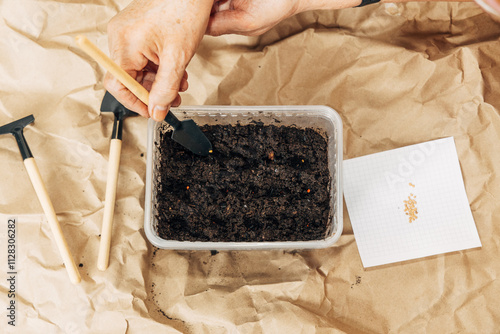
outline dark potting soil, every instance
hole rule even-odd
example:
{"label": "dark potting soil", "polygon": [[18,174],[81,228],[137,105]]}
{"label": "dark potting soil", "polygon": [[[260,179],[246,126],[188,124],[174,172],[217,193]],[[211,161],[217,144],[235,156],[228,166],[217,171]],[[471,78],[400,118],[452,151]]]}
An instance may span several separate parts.
{"label": "dark potting soil", "polygon": [[271,125],[265,126],[258,123],[244,126],[216,125],[200,127],[213,145],[213,153],[206,157],[197,156],[171,139],[171,131],[163,132],[156,144],[160,152],[156,213],[158,234],[162,239],[185,241],[290,241],[323,239],[327,233],[330,202],[330,177],[328,167],[327,140],[315,130]]}

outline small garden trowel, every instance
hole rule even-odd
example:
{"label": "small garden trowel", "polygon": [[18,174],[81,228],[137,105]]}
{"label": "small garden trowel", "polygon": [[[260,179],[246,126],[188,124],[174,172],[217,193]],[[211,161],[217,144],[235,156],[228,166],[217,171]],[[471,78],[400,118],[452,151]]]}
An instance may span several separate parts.
{"label": "small garden trowel", "polygon": [[208,139],[194,121],[190,119],[181,121],[169,110],[164,120],[173,127],[173,130],[171,138],[194,153],[199,155],[206,156],[212,153],[212,145]]}

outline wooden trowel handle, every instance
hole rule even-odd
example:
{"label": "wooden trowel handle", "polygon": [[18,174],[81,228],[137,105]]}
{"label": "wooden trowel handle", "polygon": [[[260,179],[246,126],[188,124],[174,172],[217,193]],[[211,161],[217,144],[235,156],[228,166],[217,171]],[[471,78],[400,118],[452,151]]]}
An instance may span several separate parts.
{"label": "wooden trowel handle", "polygon": [[76,37],[76,41],[80,48],[84,51],[98,63],[102,66],[135,95],[139,99],[145,104],[148,105],[149,101],[149,92],[140,84],[96,46],[84,36],[80,35]]}
{"label": "wooden trowel handle", "polygon": [[110,145],[110,149],[107,180],[105,196],[105,201],[103,221],[101,233],[101,237],[99,249],[97,266],[99,270],[103,271],[107,269],[109,262],[109,257],[114,210],[116,197],[116,190],[118,178],[120,160],[122,141],[119,139],[112,139]]}
{"label": "wooden trowel handle", "polygon": [[49,224],[65,266],[72,283],[77,284],[81,281],[81,277],[71,254],[67,243],[65,239],[54,209],[36,163],[33,157],[31,157],[24,160],[24,163],[29,176],[38,198]]}

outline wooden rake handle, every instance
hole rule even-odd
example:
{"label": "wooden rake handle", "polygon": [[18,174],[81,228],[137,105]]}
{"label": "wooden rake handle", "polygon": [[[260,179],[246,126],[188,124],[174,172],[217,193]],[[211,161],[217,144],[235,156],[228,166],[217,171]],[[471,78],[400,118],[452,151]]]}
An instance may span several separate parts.
{"label": "wooden rake handle", "polygon": [[80,283],[81,278],[66,241],[63,234],[53,206],[40,174],[38,167],[33,157],[24,160],[25,166],[31,181],[49,224],[69,276],[72,283],[76,284]]}
{"label": "wooden rake handle", "polygon": [[116,191],[118,179],[122,141],[119,139],[112,139],[110,145],[110,150],[108,166],[108,171],[105,198],[105,202],[100,244],[99,249],[97,266],[99,270],[104,271],[106,270],[109,264],[109,258],[114,210],[116,198]]}
{"label": "wooden rake handle", "polygon": [[134,79],[95,45],[84,36],[80,35],[76,37],[76,41],[79,47],[84,51],[98,63],[102,66],[135,95],[139,99],[145,104],[149,105],[149,92],[139,83]]}

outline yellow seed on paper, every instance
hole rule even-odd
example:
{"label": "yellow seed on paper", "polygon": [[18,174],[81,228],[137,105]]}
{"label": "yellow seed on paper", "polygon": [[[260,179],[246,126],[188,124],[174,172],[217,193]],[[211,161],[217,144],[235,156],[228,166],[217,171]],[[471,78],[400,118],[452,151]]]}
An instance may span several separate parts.
{"label": "yellow seed on paper", "polygon": [[409,216],[409,223],[411,223],[417,219],[418,218],[417,213],[418,215],[417,206],[416,208],[417,201],[415,200],[416,196],[412,193],[408,196],[408,200],[404,200],[405,210],[404,208],[405,214]]}

